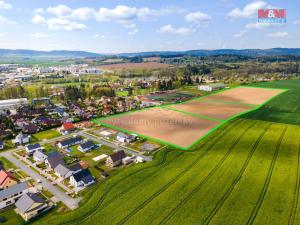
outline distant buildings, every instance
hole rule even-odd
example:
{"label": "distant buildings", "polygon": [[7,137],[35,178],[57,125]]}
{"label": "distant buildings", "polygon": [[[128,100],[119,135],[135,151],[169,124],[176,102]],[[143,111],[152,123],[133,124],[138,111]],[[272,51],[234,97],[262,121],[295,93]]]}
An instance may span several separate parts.
{"label": "distant buildings", "polygon": [[20,135],[19,133],[13,141],[12,139],[12,143],[14,144],[18,144],[22,145],[20,144],[25,144],[29,143],[30,139],[30,135],[20,133]]}
{"label": "distant buildings", "polygon": [[227,86],[225,84],[217,83],[212,83],[214,84],[204,85],[200,85],[198,86],[198,90],[209,92],[210,92],[223,89]]}
{"label": "distant buildings", "polygon": [[16,109],[21,106],[24,106],[29,104],[28,99],[26,98],[22,98],[18,99],[12,99],[4,100],[0,100],[0,111],[2,111]]}

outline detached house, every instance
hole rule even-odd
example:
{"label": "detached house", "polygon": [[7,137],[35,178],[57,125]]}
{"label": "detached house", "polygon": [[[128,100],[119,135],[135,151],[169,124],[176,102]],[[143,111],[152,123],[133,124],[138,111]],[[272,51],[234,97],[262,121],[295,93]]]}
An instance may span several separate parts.
{"label": "detached house", "polygon": [[15,144],[25,144],[29,143],[30,139],[30,135],[20,133],[20,135],[19,133],[13,141],[12,139],[12,143]]}
{"label": "detached house", "polygon": [[72,138],[62,141],[58,143],[58,147],[63,149],[79,144],[83,143],[83,139],[80,137],[76,137]]}
{"label": "detached house", "polygon": [[118,138],[116,139],[120,142],[126,143],[130,143],[135,141],[137,137],[136,135],[129,135],[122,133],[118,133],[116,138]]}
{"label": "detached house", "polygon": [[64,135],[66,135],[76,130],[76,129],[73,124],[72,122],[66,122],[68,123],[64,123],[60,129],[60,132]]}
{"label": "detached house", "polygon": [[49,154],[48,155],[48,156],[46,160],[45,161],[46,166],[50,169],[55,169],[59,164],[64,165],[65,165],[65,163],[63,159],[63,156],[57,152],[53,152]]}
{"label": "detached house", "polygon": [[92,150],[98,147],[98,145],[91,141],[87,141],[87,142],[81,144],[78,148],[78,150],[84,153],[88,151]]}
{"label": "detached house", "polygon": [[27,145],[25,149],[27,154],[29,155],[33,155],[32,154],[37,151],[40,151],[44,148],[38,143],[34,144]]}
{"label": "detached house", "polygon": [[106,160],[106,165],[110,167],[114,167],[118,166],[122,164],[122,160],[126,158],[127,156],[123,150],[122,150],[120,151],[119,151],[109,156]]}
{"label": "detached house", "polygon": [[35,193],[25,193],[15,204],[17,213],[22,216],[22,218],[26,221],[30,220],[30,219],[35,217],[41,213],[49,209],[47,202],[39,195]]}
{"label": "detached house", "polygon": [[45,161],[48,157],[44,152],[37,150],[39,151],[35,151],[33,154],[33,159],[36,163],[41,164],[39,163],[44,163]]}
{"label": "detached house", "polygon": [[83,188],[88,186],[94,183],[95,183],[94,177],[92,175],[88,169],[84,169],[77,173],[72,175],[70,178],[70,184],[76,188]]}
{"label": "detached house", "polygon": [[18,180],[10,173],[4,170],[1,170],[0,173],[0,188],[2,189],[6,189],[12,186],[17,184],[18,182]]}
{"label": "detached house", "polygon": [[13,204],[24,194],[28,192],[28,188],[29,188],[26,183],[20,183],[15,185],[1,191],[0,192],[0,209],[7,207]]}
{"label": "detached house", "polygon": [[61,164],[60,163],[57,167],[56,166],[54,170],[56,175],[61,178],[63,179],[67,179],[68,178],[72,175],[77,173],[81,171],[82,169],[81,165],[78,163],[68,166]]}

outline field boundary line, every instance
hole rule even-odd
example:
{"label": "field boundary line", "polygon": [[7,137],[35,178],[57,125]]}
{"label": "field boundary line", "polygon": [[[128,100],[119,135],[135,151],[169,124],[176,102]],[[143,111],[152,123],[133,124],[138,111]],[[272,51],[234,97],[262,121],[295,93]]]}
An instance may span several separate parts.
{"label": "field boundary line", "polygon": [[[215,137],[207,142],[205,142],[200,146],[201,148],[205,146],[205,145],[212,144],[199,156],[200,158],[206,155],[210,150],[210,148],[214,147],[211,145],[214,145],[229,131],[241,123],[245,122],[245,120],[240,120],[236,122],[238,123],[231,124],[223,130],[221,134]],[[105,192],[98,201],[94,208],[87,213],[86,215],[80,217],[83,217],[81,218],[77,218],[67,222],[61,224],[71,224],[76,221],[76,225],[77,224],[79,220],[80,222],[84,221],[94,214],[99,207],[101,207],[101,205],[105,199],[105,197],[110,191],[112,187],[113,189],[115,185],[113,185],[113,186],[108,189],[110,190],[105,191]],[[160,163],[157,163],[157,164],[147,167],[145,167],[139,170],[128,175],[127,178],[140,172],[153,167],[157,167]],[[169,150],[167,149],[164,154],[169,154],[167,153],[174,150]],[[163,155],[163,158],[164,157],[162,161],[165,161],[166,159],[166,155]],[[119,181],[116,185],[120,183],[121,182],[126,181],[124,180]],[[210,142],[215,141],[212,143]]]}
{"label": "field boundary line", "polygon": [[298,151],[298,159],[297,164],[296,181],[294,193],[292,207],[291,213],[290,213],[288,225],[293,225],[295,220],[295,218],[298,208],[299,191],[300,187],[300,146],[299,144]]}
{"label": "field boundary line", "polygon": [[225,193],[217,204],[208,216],[204,221],[203,223],[204,225],[208,225],[226,201],[234,189],[241,179],[249,164],[249,163],[253,156],[256,150],[264,136],[271,126],[273,124],[269,124],[269,125],[265,127],[256,141],[251,150],[238,175],[235,179],[234,181],[229,188]]}
{"label": "field boundary line", "polygon": [[[182,150],[189,150],[190,148],[198,143],[225,124],[226,123],[238,117],[243,115],[257,110],[262,107],[275,98],[289,90],[290,89],[278,88],[270,88],[250,86],[238,86],[228,89],[220,90],[210,94],[194,98],[183,102],[167,104],[156,106],[140,109],[138,109],[113,115],[97,118],[92,120],[94,123],[113,129],[126,133],[132,134],[136,134],[141,137],[158,142],[159,143],[167,145],[178,148]],[[163,140],[145,135],[116,126],[111,125],[104,122],[104,120],[130,114],[147,110],[156,109],[166,109],[170,106],[174,106],[186,103],[195,100],[202,100],[209,96],[213,95],[229,90],[235,89],[236,88],[257,88],[275,90],[283,90],[282,92],[278,93],[263,103],[258,105],[254,108],[244,111],[233,116],[225,120],[219,120],[220,123],[205,134],[189,145],[184,147],[184,146],[177,145]],[[217,120],[216,118],[209,117],[209,118]],[[185,113],[183,110],[181,113]],[[196,115],[201,115],[199,114],[193,114]]]}
{"label": "field boundary line", "polygon": [[216,119],[217,118],[210,117],[200,114],[193,113],[180,110],[175,109],[170,107],[161,106],[162,109],[173,111],[183,114],[191,116],[196,117],[203,119],[205,119],[221,123],[222,122],[224,122],[224,120]]}
{"label": "field boundary line", "polygon": [[[194,166],[198,164],[198,163],[201,158],[199,155],[193,162],[193,163],[178,174],[170,181],[155,193],[134,209],[116,224],[120,225],[125,223],[133,216],[141,210],[147,205],[160,195],[162,193],[179,180],[183,178]],[[220,167],[230,154],[235,146],[239,143],[240,139],[246,134],[248,130],[252,128],[257,122],[255,121],[246,128],[232,144],[220,161],[213,169],[215,172]],[[208,150],[208,151],[212,149],[215,145],[217,143],[213,143]],[[215,173],[213,171],[211,175],[211,173],[209,173],[210,175],[207,179],[207,181],[210,176]]]}
{"label": "field boundary line", "polygon": [[258,199],[254,208],[251,213],[249,218],[247,222],[247,225],[253,224],[257,216],[264,199],[268,189],[273,173],[273,169],[274,169],[279,152],[281,144],[287,129],[287,127],[285,127],[280,136],[276,146],[275,152],[272,159],[268,172],[266,179],[264,183],[263,188]]}
{"label": "field boundary line", "polygon": [[196,99],[196,101],[205,102],[211,102],[222,103],[230,105],[240,105],[252,107],[256,107],[260,105],[261,104],[251,104],[239,102],[228,101],[220,100],[210,100],[200,99]]}

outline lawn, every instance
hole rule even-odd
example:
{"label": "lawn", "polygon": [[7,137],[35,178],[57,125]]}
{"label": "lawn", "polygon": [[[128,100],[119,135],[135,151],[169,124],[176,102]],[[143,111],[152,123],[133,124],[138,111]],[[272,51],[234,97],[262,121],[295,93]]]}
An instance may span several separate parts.
{"label": "lawn", "polygon": [[33,135],[36,139],[41,140],[45,139],[47,140],[55,138],[61,136],[61,134],[55,130],[45,130],[47,131],[43,131]]}
{"label": "lawn", "polygon": [[15,213],[13,208],[9,208],[7,209],[6,209],[2,211],[0,211],[0,217],[4,217],[6,220],[6,222],[0,224],[5,225],[19,225],[24,224],[24,220],[18,215]]}
{"label": "lawn", "polygon": [[6,169],[11,169],[9,168],[17,169],[17,167],[12,163],[10,161],[3,157],[0,157],[0,165],[1,165]]}
{"label": "lawn", "polygon": [[[78,150],[78,145],[71,147],[72,151],[70,154],[76,156],[81,160],[86,162],[89,166],[89,168],[91,172],[97,179],[101,176],[101,171],[95,167],[98,165],[99,167],[99,162],[97,162],[93,161],[93,158],[98,156],[102,154],[106,154],[108,155],[112,154],[113,150],[111,147],[103,145],[102,146],[90,151],[86,153],[83,153]],[[101,168],[101,165],[100,166]]]}
{"label": "lawn", "polygon": [[[280,111],[276,111],[284,101],[278,101],[284,94],[267,103],[273,106],[278,120],[273,120],[265,114],[256,114],[256,119],[250,119],[250,115],[246,118],[237,118],[227,123],[204,139],[188,151],[183,151],[170,147],[166,150],[157,152],[153,161],[148,163],[135,165],[119,171],[112,177],[94,187],[93,192],[80,208],[68,213],[49,216],[38,222],[38,224],[119,224],[137,225],[144,224],[160,224],[181,225],[198,224],[211,225],[254,224],[279,225],[286,224],[300,224],[299,194],[300,182],[300,126],[294,125],[298,121],[280,115]],[[300,100],[297,100],[296,105],[293,109],[293,100],[287,99],[286,111],[296,115]],[[291,124],[277,123],[279,120],[291,122]],[[259,111],[267,110],[263,107]]]}

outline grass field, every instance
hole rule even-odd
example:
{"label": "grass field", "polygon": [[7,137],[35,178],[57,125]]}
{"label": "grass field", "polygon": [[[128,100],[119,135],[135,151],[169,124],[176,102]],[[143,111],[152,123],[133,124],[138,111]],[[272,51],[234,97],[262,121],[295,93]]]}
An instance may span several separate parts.
{"label": "grass field", "polygon": [[[284,103],[284,96],[291,96],[290,91],[281,95],[282,101],[278,101],[279,97],[267,104],[266,107],[272,107],[275,111],[272,119],[260,111],[266,110],[264,107],[252,113],[246,118],[237,118],[225,124],[219,129],[208,136],[189,151],[185,151],[169,148],[156,154],[155,160],[149,163],[137,165],[123,170],[103,183],[94,188],[90,198],[77,210],[64,214],[52,215],[42,219],[38,224],[119,224],[137,225],[144,224],[160,224],[181,225],[200,224],[231,225],[236,224],[293,225],[300,224],[299,194],[300,186],[300,126],[284,123],[285,120],[289,122],[283,113],[280,118],[280,112],[276,112],[280,105],[289,102],[286,106],[286,112],[297,115],[297,107],[292,107],[295,101],[287,99]],[[297,93],[296,86],[292,93]],[[286,84],[285,88],[291,88]],[[292,123],[297,124],[296,119]],[[255,116],[255,119],[248,119]],[[273,85],[283,85],[279,83]]]}
{"label": "grass field", "polygon": [[36,139],[40,140],[47,139],[47,140],[55,138],[61,136],[61,134],[55,130],[48,130],[44,131],[37,133],[33,135]]}
{"label": "grass field", "polygon": [[24,224],[24,220],[18,215],[15,212],[13,208],[10,208],[0,211],[0,217],[4,217],[6,220],[6,222],[0,224],[5,225],[17,225]]}

